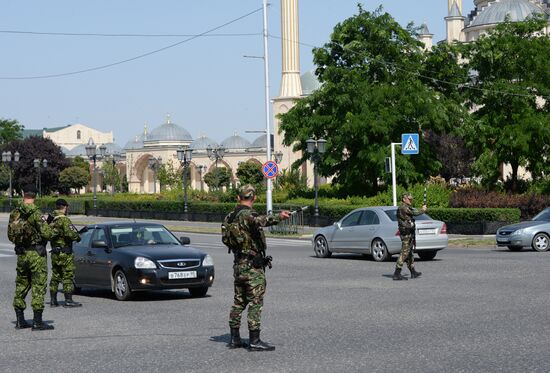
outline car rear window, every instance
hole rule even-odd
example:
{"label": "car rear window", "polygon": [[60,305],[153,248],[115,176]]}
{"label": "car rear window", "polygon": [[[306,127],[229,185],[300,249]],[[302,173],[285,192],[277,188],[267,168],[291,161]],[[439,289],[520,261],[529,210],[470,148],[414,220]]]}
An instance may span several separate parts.
{"label": "car rear window", "polygon": [[[389,210],[385,210],[386,215],[393,221],[397,221],[397,209],[393,209]],[[424,213],[418,216],[414,217],[415,220],[433,220],[431,217]]]}

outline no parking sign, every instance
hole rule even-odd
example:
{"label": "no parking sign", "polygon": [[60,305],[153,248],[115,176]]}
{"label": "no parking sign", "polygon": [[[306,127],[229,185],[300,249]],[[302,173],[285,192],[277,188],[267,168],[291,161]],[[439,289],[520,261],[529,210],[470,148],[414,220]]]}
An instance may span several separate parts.
{"label": "no parking sign", "polygon": [[269,179],[275,178],[278,174],[279,169],[277,164],[273,161],[268,161],[263,164],[262,170],[265,177]]}

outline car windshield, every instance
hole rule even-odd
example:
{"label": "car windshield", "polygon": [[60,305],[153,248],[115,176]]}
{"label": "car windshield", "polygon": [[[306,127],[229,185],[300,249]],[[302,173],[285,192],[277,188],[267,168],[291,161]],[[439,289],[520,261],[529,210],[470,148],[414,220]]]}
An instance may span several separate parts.
{"label": "car windshield", "polygon": [[549,221],[550,223],[550,208],[547,208],[541,212],[532,219],[534,221]]}
{"label": "car windshield", "polygon": [[152,245],[167,245],[180,244],[178,240],[165,228],[162,226],[153,225],[149,226],[143,225],[127,226],[111,227],[111,236],[114,247]]}
{"label": "car windshield", "polygon": [[[397,209],[393,209],[389,210],[385,210],[386,215],[393,221],[397,221]],[[433,220],[431,217],[424,213],[424,214],[419,215],[414,217],[415,220]]]}

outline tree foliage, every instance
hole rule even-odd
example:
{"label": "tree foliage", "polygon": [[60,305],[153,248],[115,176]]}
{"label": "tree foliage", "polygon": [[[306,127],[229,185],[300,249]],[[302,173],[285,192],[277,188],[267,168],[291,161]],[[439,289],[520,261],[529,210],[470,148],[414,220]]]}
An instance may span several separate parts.
{"label": "tree foliage", "polygon": [[121,175],[112,158],[105,158],[101,168],[104,176],[104,182],[109,188],[113,188],[119,191],[121,190]]}
{"label": "tree foliage", "polygon": [[[377,193],[380,178],[389,178],[384,172],[384,158],[390,155],[390,143],[400,141],[402,133],[421,133],[427,130],[437,133],[446,131],[453,123],[453,113],[457,105],[450,108],[449,100],[428,84],[421,76],[424,70],[425,54],[412,26],[404,29],[388,14],[381,11],[367,12],[360,5],[358,14],[342,22],[335,27],[330,40],[324,47],[314,49],[314,61],[317,66],[316,75],[322,84],[321,88],[299,102],[287,113],[281,116],[281,131],[286,145],[296,144],[295,149],[303,151],[304,157],[293,166],[296,167],[309,156],[305,150],[307,138],[326,138],[327,150],[320,163],[319,172],[324,176],[335,176],[334,181],[342,186],[349,194],[364,195]],[[419,156],[399,156],[397,177],[400,184],[407,185],[424,180],[428,175],[437,174],[441,166],[430,145],[421,139]]]}
{"label": "tree foliage", "polygon": [[21,138],[21,133],[23,126],[19,124],[17,120],[13,120],[5,119],[0,118],[0,145],[2,145]]}
{"label": "tree foliage", "polygon": [[247,184],[251,184],[255,186],[259,187],[263,185],[265,179],[261,169],[262,166],[259,163],[251,161],[247,161],[240,164],[237,170],[236,175],[239,179],[241,185]]}
{"label": "tree foliage", "polygon": [[223,167],[215,168],[208,172],[204,176],[204,181],[208,186],[212,190],[218,190],[223,187],[229,187],[232,177],[232,173],[231,169]]}
{"label": "tree foliage", "polygon": [[171,159],[166,163],[162,163],[157,172],[157,176],[162,190],[168,188],[173,190],[182,188],[182,182],[183,170],[177,167]]}
{"label": "tree foliage", "polygon": [[59,173],[59,184],[62,189],[75,189],[79,194],[79,190],[89,184],[90,178],[90,173],[85,171],[82,167],[76,166],[71,166],[66,168]]}

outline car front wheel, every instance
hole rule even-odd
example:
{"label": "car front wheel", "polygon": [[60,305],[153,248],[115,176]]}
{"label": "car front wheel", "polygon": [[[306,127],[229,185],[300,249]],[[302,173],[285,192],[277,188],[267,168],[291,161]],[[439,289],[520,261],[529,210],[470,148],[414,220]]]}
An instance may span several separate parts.
{"label": "car front wheel", "polygon": [[374,239],[371,245],[371,254],[374,260],[378,262],[382,262],[388,260],[390,255],[389,255],[386,244],[380,239]]}
{"label": "car front wheel", "polygon": [[117,299],[121,301],[125,301],[131,299],[132,293],[127,280],[126,276],[122,270],[117,270],[114,277],[115,287],[115,295]]}
{"label": "car front wheel", "polygon": [[550,238],[547,234],[543,233],[539,233],[534,236],[532,243],[532,248],[536,251],[541,252],[548,251],[550,247]]}
{"label": "car front wheel", "polygon": [[322,258],[326,258],[331,256],[332,254],[329,248],[328,242],[324,236],[317,236],[315,239],[314,250],[317,257]]}
{"label": "car front wheel", "polygon": [[208,291],[208,287],[202,287],[198,288],[192,288],[188,289],[192,297],[204,297],[207,293]]}
{"label": "car front wheel", "polygon": [[420,259],[425,260],[432,260],[436,257],[437,253],[437,251],[421,251],[423,252],[418,252]]}

